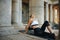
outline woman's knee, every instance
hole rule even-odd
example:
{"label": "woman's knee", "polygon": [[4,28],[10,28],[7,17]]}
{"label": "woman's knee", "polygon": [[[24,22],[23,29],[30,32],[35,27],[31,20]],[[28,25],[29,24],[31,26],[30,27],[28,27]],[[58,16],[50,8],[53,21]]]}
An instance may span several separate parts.
{"label": "woman's knee", "polygon": [[47,26],[49,26],[50,25],[48,21],[46,21],[43,23]]}

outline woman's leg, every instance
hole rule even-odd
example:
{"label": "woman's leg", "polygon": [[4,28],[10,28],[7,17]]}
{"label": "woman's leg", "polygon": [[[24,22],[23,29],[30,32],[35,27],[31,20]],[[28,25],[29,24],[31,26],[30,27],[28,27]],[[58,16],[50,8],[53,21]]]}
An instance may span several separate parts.
{"label": "woman's leg", "polygon": [[48,38],[55,39],[55,34],[46,32],[44,32],[42,33],[45,38]]}
{"label": "woman's leg", "polygon": [[40,28],[36,28],[34,32],[35,32],[35,35],[44,37],[48,38],[52,38],[55,39],[55,34],[45,32],[46,27],[49,26],[49,22],[47,21],[45,21],[41,28],[40,30]]}
{"label": "woman's leg", "polygon": [[50,25],[48,21],[45,21],[41,28],[41,29],[43,32],[41,35],[45,37],[47,37],[55,39],[55,34],[51,33],[45,32],[46,27]]}
{"label": "woman's leg", "polygon": [[55,34],[46,32],[41,31],[40,28],[36,28],[35,30],[34,28],[34,33],[37,37],[38,36],[45,38],[48,38],[55,39]]}
{"label": "woman's leg", "polygon": [[39,35],[42,34],[45,30],[47,26],[48,22],[49,21],[45,21],[41,28],[38,28],[34,29],[34,30],[35,35]]}
{"label": "woman's leg", "polygon": [[35,28],[34,30],[34,34],[38,36],[41,36],[42,32],[41,32],[40,28]]}
{"label": "woman's leg", "polygon": [[43,31],[43,33],[48,25],[49,27],[49,22],[47,21],[45,21],[42,26],[41,29]]}

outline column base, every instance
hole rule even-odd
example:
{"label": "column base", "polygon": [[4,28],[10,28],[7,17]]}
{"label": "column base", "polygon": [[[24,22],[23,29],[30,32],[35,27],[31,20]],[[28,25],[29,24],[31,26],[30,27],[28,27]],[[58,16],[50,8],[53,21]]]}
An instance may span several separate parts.
{"label": "column base", "polygon": [[13,28],[15,27],[9,26],[5,27],[7,26],[0,26],[0,36],[10,35],[13,34],[17,34],[18,32],[19,31]]}
{"label": "column base", "polygon": [[18,24],[13,24],[14,28],[18,30],[25,30],[26,25],[25,25],[22,23]]}

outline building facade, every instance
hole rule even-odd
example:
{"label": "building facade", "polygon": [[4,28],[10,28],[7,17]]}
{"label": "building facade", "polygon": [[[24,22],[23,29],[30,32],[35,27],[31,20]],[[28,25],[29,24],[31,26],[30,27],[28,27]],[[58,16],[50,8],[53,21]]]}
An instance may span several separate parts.
{"label": "building facade", "polygon": [[[16,31],[14,30],[15,27],[18,27],[20,30],[21,28],[24,29],[26,24],[27,24],[29,17],[31,14],[35,14],[36,17],[37,17],[38,20],[39,20],[39,26],[41,26],[44,22],[46,20],[50,22],[51,26],[54,26],[55,24],[58,24],[59,21],[59,12],[58,11],[59,11],[59,7],[58,7],[58,0],[55,1],[56,0],[52,1],[52,0],[0,0],[0,34],[4,34],[5,36],[6,34],[14,33],[12,32],[12,29],[13,31]],[[11,31],[9,32],[9,31]],[[54,25],[53,24],[54,24]]]}

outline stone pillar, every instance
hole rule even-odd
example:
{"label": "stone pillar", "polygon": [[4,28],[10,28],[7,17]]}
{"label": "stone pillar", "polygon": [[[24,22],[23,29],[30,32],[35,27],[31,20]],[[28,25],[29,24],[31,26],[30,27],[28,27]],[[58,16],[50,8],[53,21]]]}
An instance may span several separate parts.
{"label": "stone pillar", "polygon": [[48,8],[48,3],[46,1],[46,20],[49,21],[49,17]]}
{"label": "stone pillar", "polygon": [[25,27],[23,27],[22,18],[22,0],[12,0],[12,21],[14,25],[14,26],[19,27],[20,27],[20,29]]}
{"label": "stone pillar", "polygon": [[[11,4],[12,4],[12,0],[0,0],[0,36],[2,36],[2,35],[8,35],[8,34],[12,34],[14,32],[13,29],[14,29],[14,27],[12,27],[12,25],[11,25],[11,8],[12,8],[12,5]],[[13,32],[12,32],[13,31]]]}
{"label": "stone pillar", "polygon": [[52,24],[53,20],[53,11],[52,4],[50,4],[50,21]]}
{"label": "stone pillar", "polygon": [[19,20],[21,25],[22,21],[22,0],[20,0],[19,7],[19,16],[20,20]]}
{"label": "stone pillar", "polygon": [[12,20],[13,24],[18,24],[19,20],[19,0],[12,0],[12,15],[13,19]]}
{"label": "stone pillar", "polygon": [[39,21],[40,25],[43,24],[44,20],[44,0],[29,0],[29,14],[33,14],[31,13],[35,14],[36,17]]}

